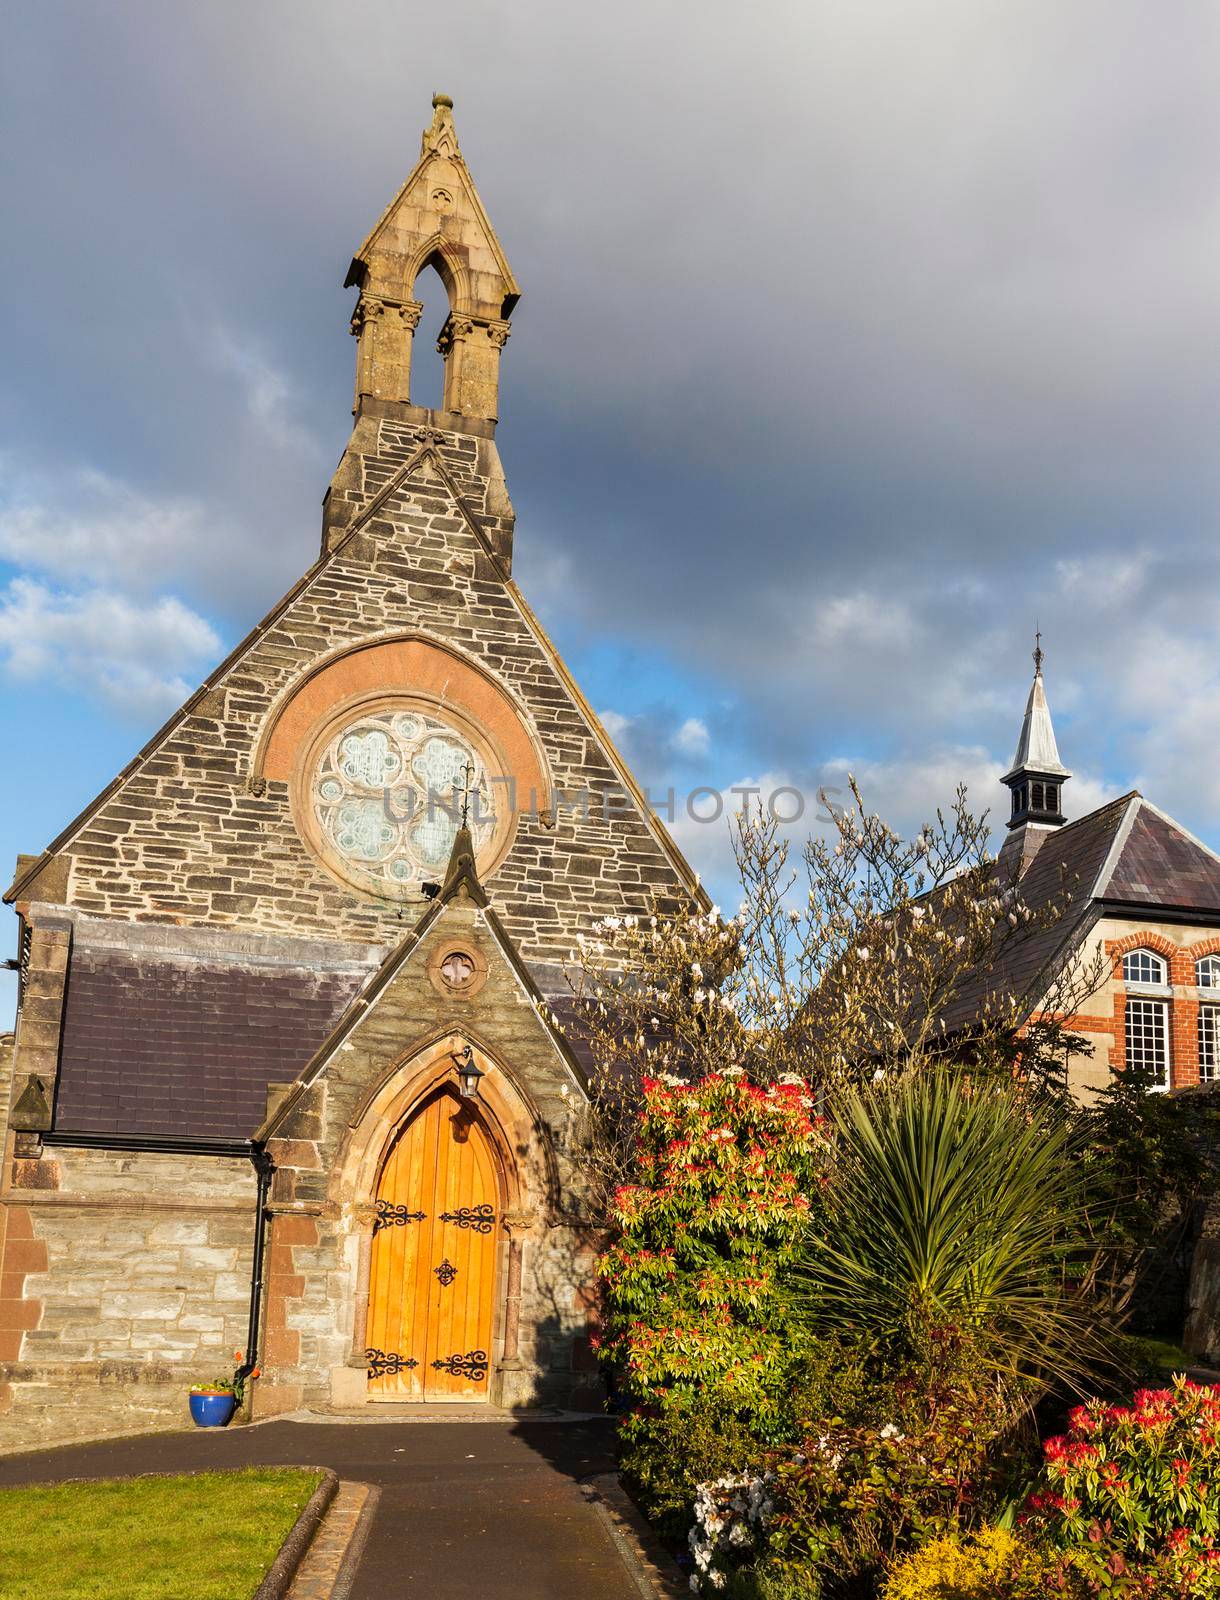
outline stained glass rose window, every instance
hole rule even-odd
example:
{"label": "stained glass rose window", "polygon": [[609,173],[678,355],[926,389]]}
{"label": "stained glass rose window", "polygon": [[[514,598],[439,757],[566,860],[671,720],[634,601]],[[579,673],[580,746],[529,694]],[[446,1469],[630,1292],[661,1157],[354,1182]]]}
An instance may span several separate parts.
{"label": "stained glass rose window", "polygon": [[490,842],[496,828],[495,798],[482,757],[464,734],[431,714],[389,708],[360,715],[331,735],[315,763],[310,794],[313,818],[329,851],[337,852],[351,881],[378,894],[397,895],[403,888],[440,875],[449,859],[465,796],[469,794],[468,817],[477,855]]}

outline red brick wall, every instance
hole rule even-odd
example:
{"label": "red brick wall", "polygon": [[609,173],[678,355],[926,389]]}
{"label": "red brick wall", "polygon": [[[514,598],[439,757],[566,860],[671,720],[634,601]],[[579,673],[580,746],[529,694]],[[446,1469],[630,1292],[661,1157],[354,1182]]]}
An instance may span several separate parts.
{"label": "red brick wall", "polygon": [[[1194,1086],[1200,1082],[1197,1026],[1200,1003],[1196,991],[1195,963],[1200,957],[1220,952],[1220,935],[1210,934],[1181,947],[1153,930],[1134,932],[1119,939],[1105,941],[1106,954],[1112,963],[1114,987],[1114,1030],[1116,1039],[1115,1064],[1121,1067],[1126,1058],[1125,1013],[1127,993],[1123,978],[1122,957],[1137,949],[1148,949],[1163,957],[1168,964],[1168,980],[1175,993],[1168,998],[1171,1088],[1178,1089]],[[1220,991],[1216,991],[1216,1003],[1220,1004]]]}

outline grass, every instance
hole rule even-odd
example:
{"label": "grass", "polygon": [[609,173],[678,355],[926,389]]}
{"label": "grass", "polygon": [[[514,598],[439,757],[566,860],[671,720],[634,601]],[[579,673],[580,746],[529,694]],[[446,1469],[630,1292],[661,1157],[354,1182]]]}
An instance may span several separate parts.
{"label": "grass", "polygon": [[230,1472],[54,1484],[0,1490],[0,1598],[8,1600],[162,1600],[249,1600],[271,1565],[283,1541],[323,1474],[299,1469],[248,1469]]}

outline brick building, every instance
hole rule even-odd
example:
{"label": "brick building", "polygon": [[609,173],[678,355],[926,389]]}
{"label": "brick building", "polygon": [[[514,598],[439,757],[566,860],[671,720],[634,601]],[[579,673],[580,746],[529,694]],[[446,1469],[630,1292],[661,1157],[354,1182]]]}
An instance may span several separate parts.
{"label": "brick building", "polygon": [[1174,1091],[1220,1082],[1220,857],[1135,790],[1068,823],[1062,810],[1063,791],[1072,776],[1060,759],[1044,686],[1041,648],[1035,651],[1035,673],[1013,764],[1003,781],[1012,795],[1008,831],[998,858],[1001,874],[1017,881],[1028,904],[1041,907],[1069,892],[1071,899],[1056,922],[1012,946],[1013,971],[999,971],[1016,992],[1022,992],[1026,974],[1044,970],[1057,954],[1079,953],[1087,964],[1101,951],[1107,976],[1072,1025],[1088,1040],[1090,1050],[1068,1062],[1069,1083],[1079,1097],[1106,1084],[1112,1073],[1132,1063],[1148,1071],[1158,1090]]}
{"label": "brick building", "polygon": [[[20,918],[20,993],[15,1041],[0,1043],[0,1104],[7,1126],[0,1211],[0,1442],[10,1445],[182,1421],[188,1383],[230,1371],[232,1350],[258,1348],[253,1414],[398,1401],[582,1402],[594,1393],[588,1331],[593,1252],[566,1143],[586,1079],[551,1015],[573,941],[598,916],[640,909],[651,895],[698,894],[697,884],[512,579],[514,516],[495,441],[499,368],[519,290],[460,153],[448,99],[438,95],[418,163],[351,262],[357,366],[353,432],[325,498],[321,554],[297,584],[91,805],[38,857],[22,857],[6,899]],[[413,287],[430,266],[448,289],[442,410],[411,404],[411,350],[422,309]]]}
{"label": "brick building", "polygon": [[[1003,780],[1011,795],[1011,813],[998,867],[1009,880],[1015,877],[1028,904],[1036,908],[1072,895],[1054,924],[1013,945],[1010,966],[995,975],[1015,993],[1025,993],[1030,977],[1075,954],[1089,971],[1099,955],[1103,980],[1070,1022],[1088,1044],[1067,1063],[1068,1086],[1082,1100],[1105,1085],[1114,1073],[1136,1066],[1147,1075],[1154,1092],[1220,1093],[1220,857],[1136,791],[1128,793],[1069,823],[1063,814],[1063,789],[1072,776],[1060,759],[1045,691],[1040,646],[1035,652],[1035,674],[1012,767]],[[1220,1362],[1220,1207],[1211,1206],[1188,1255],[1178,1266],[1185,1302],[1185,1345],[1195,1356]],[[1178,1306],[1165,1304],[1166,1321],[1176,1321]]]}

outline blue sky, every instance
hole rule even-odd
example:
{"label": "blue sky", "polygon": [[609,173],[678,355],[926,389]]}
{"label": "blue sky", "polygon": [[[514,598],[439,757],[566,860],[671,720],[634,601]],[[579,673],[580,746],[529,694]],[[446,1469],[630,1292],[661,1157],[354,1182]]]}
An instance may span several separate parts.
{"label": "blue sky", "polygon": [[[517,575],[648,785],[834,782],[853,769],[884,814],[914,824],[962,778],[990,806],[1020,725],[1034,624],[1041,623],[1071,815],[1133,785],[1220,845],[1220,651],[1217,418],[1220,389],[1219,12],[1210,0],[1164,6],[1120,0],[817,0],[575,7],[549,0],[415,7],[277,0],[187,8],[130,0],[110,9],[52,0],[10,21],[0,72],[0,140],[20,156],[5,181],[6,253],[0,266],[0,707],[11,774],[0,799],[0,858],[43,847],[316,554],[321,496],[350,427],[349,256],[415,159],[434,89],[450,92],[463,149],[523,290],[506,354],[500,444],[517,512]],[[686,822],[677,831],[695,863],[723,890],[725,834]]]}

